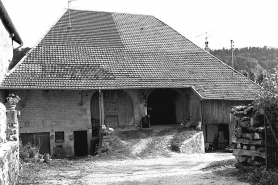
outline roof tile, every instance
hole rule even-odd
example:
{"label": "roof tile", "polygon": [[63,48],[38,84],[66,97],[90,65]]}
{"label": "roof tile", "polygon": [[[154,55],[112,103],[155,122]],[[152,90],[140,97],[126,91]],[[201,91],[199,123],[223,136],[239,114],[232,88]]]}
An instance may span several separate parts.
{"label": "roof tile", "polygon": [[180,88],[191,87],[205,99],[253,100],[259,87],[241,74],[235,72],[229,67],[214,57],[198,47],[161,21],[152,16],[114,13],[71,10],[71,22],[72,28],[68,30],[68,12],[66,12],[37,46],[7,75],[1,84],[2,88],[33,89],[121,89],[144,88]]}

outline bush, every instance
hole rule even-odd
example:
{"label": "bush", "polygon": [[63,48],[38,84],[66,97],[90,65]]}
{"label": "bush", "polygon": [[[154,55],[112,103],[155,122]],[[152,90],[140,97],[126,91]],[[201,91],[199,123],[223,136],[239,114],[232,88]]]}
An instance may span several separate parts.
{"label": "bush", "polygon": [[28,143],[25,145],[24,146],[20,140],[19,145],[19,153],[20,159],[21,159],[26,162],[32,160],[30,159],[35,159],[35,160],[39,159],[40,155],[39,152],[40,146],[31,144],[32,143]]}

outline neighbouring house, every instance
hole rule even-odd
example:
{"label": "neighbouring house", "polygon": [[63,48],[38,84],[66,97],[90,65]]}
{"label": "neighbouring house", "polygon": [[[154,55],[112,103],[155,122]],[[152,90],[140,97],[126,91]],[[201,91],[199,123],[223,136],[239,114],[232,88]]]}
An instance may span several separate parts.
{"label": "neighbouring house", "polygon": [[[4,78],[3,77],[7,72],[9,65],[12,60],[13,56],[14,42],[22,46],[23,42],[11,20],[1,0],[0,1],[0,50],[0,79]],[[4,100],[5,96],[4,91],[0,90],[0,102],[4,104]]]}
{"label": "neighbouring house", "polygon": [[[12,184],[16,184],[19,171],[19,164],[20,166],[19,157],[19,142],[14,140],[14,137],[12,142],[9,137],[10,131],[10,124],[14,125],[12,132],[16,137],[18,133],[18,127],[15,126],[18,124],[16,118],[16,111],[11,111],[7,110],[4,104],[6,95],[4,90],[0,89],[0,185]],[[12,60],[13,56],[13,50],[15,45],[22,45],[23,43],[12,21],[1,0],[0,1],[0,78],[2,82],[4,76],[7,72],[9,65]],[[14,117],[10,116],[13,115]]]}
{"label": "neighbouring house", "polygon": [[50,29],[38,44],[12,69],[8,72],[1,83],[1,87],[20,96],[21,100],[17,108],[21,110],[20,125],[20,131],[23,142],[31,141],[41,143],[41,153],[52,152],[54,147],[62,147],[72,155],[87,155],[91,150],[91,140],[97,136],[100,125],[100,114],[104,119],[104,125],[117,129],[128,129],[158,125],[178,124],[190,121],[191,125],[196,125],[201,122],[206,141],[213,142],[216,137],[223,146],[231,142],[232,128],[232,119],[229,112],[232,105],[247,104],[253,100],[260,87],[204,50],[200,48],[163,22],[153,16],[145,15],[74,10],[68,10]]}

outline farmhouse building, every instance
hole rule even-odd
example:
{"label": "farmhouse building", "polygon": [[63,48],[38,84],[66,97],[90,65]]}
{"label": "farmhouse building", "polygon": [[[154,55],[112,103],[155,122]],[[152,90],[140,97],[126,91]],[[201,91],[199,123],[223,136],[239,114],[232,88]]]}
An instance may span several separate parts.
{"label": "farmhouse building", "polygon": [[24,44],[23,43],[20,36],[19,35],[4,6],[2,2],[0,1],[0,49],[0,78],[4,78],[3,77],[6,73],[8,69],[9,64],[11,61],[13,57],[13,48],[14,42],[15,42],[20,45]]}
{"label": "farmhouse building", "polygon": [[143,15],[73,10],[68,10],[50,29],[38,44],[12,69],[7,73],[1,84],[2,89],[6,89],[20,96],[21,100],[17,108],[21,111],[20,124],[20,133],[24,141],[42,141],[41,152],[53,152],[53,147],[64,147],[71,155],[85,155],[90,153],[91,147],[90,142],[97,134],[100,123],[100,111],[99,96],[103,98],[103,116],[105,126],[117,129],[125,129],[146,126],[176,124],[189,121],[192,125],[202,123],[202,129],[206,140],[212,142],[220,131],[227,143],[231,142],[232,127],[229,109],[232,105],[247,104],[251,102],[259,89],[257,85],[204,50],[200,48],[163,22],[153,16]]}

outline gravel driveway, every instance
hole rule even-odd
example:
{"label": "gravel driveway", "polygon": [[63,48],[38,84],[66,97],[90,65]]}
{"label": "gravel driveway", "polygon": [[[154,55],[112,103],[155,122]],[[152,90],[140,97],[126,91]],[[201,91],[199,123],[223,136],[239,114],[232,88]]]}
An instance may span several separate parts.
{"label": "gravel driveway", "polygon": [[[175,153],[171,153],[171,157],[165,157],[145,159],[105,159],[105,157],[92,158],[92,157],[73,160],[54,160],[49,164],[35,164],[37,163],[24,164],[25,169],[20,178],[21,184],[76,184],[90,184],[94,185],[107,184],[120,185],[125,184],[129,185],[142,184],[147,185],[164,184],[170,185],[178,184],[183,185],[187,184],[191,185],[204,184],[231,185],[240,184],[244,185],[249,183],[240,182],[237,177],[238,170],[234,168],[232,164],[234,159],[231,153],[212,153],[187,155]],[[219,165],[212,165],[213,163],[217,163],[218,160]],[[229,161],[231,162],[226,164],[225,161]]]}

